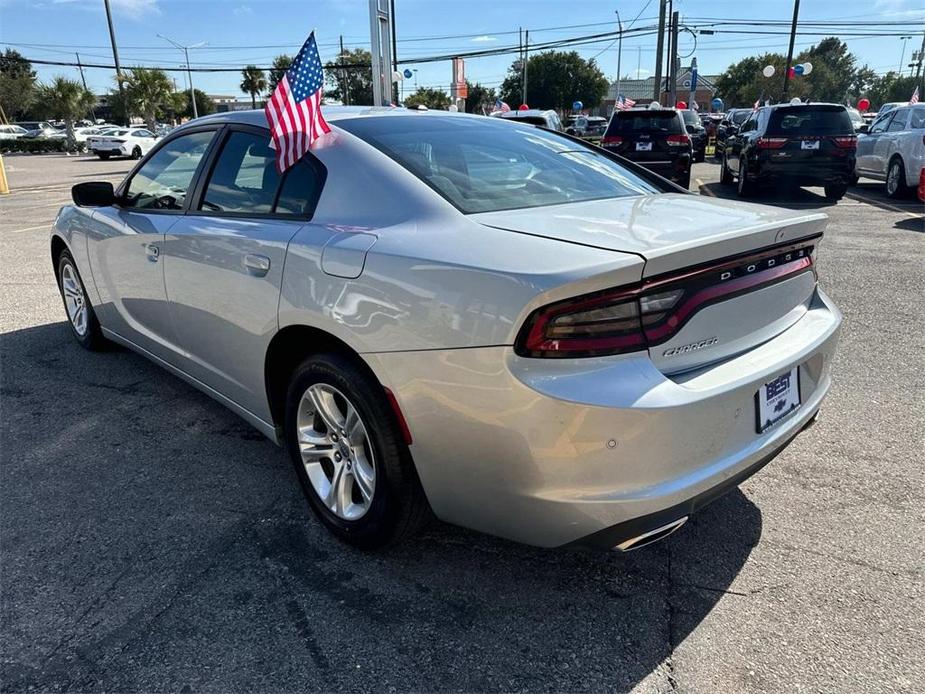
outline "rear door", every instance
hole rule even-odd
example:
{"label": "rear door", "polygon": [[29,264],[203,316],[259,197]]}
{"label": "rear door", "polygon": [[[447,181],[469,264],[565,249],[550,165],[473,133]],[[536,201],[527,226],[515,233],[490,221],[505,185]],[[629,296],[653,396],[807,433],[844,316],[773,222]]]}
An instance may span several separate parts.
{"label": "rear door", "polygon": [[265,393],[264,361],[269,341],[278,329],[278,306],[283,268],[289,241],[311,217],[324,179],[324,168],[310,154],[280,178],[267,129],[234,125],[225,129],[192,200],[191,209],[166,235],[164,262],[166,290],[184,361],[180,368],[265,421],[270,419]]}
{"label": "rear door", "polygon": [[173,363],[176,350],[176,337],[170,317],[164,287],[164,235],[182,218],[186,198],[216,131],[209,128],[185,133],[168,141],[136,170],[118,190],[118,205],[94,210],[88,236],[88,250],[93,278],[102,300],[99,309],[101,324],[155,355]]}

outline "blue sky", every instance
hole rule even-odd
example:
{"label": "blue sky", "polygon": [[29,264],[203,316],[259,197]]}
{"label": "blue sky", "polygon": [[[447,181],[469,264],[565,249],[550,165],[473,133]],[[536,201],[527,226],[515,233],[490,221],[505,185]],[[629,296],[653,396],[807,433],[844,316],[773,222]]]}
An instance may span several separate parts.
{"label": "blue sky", "polygon": [[[208,46],[191,51],[191,62],[203,65],[267,64],[280,52],[295,53],[312,28],[316,29],[323,60],[334,56],[340,35],[348,47],[369,46],[368,0],[307,0],[286,2],[270,0],[111,0],[123,65],[154,63],[178,68],[183,54],[156,36],[160,32],[183,44],[207,41]],[[651,25],[657,16],[658,0],[576,0],[395,0],[399,59],[516,45],[518,27],[530,28],[531,43],[613,30],[618,8],[625,25],[638,16],[636,27]],[[112,62],[102,0],[0,0],[0,48],[14,47],[28,57],[71,61],[78,50],[84,62]],[[919,0],[810,0],[802,2],[801,21],[900,21],[913,23],[896,28],[914,36],[906,43],[904,64],[921,44],[925,20],[925,5]],[[787,35],[765,36],[717,34],[699,37],[696,54],[702,75],[721,72],[732,61],[764,51],[786,51]],[[791,0],[675,0],[675,8],[692,23],[706,24],[705,18],[790,20]],[[898,37],[844,37],[855,54],[878,72],[898,69],[903,44]],[[622,74],[647,76],[654,69],[654,35],[623,40]],[[501,82],[512,59],[511,55],[467,60],[468,78],[495,87]],[[194,73],[194,85],[211,93],[239,95],[239,73]],[[447,88],[451,78],[450,62],[403,65],[417,70],[418,85]],[[609,41],[575,48],[586,58],[594,57],[609,78],[616,77],[617,45]],[[91,90],[104,92],[112,86],[112,71],[88,68],[85,73]],[[76,67],[40,67],[41,80],[60,74],[77,78]],[[798,35],[797,50],[818,41],[822,36]],[[693,49],[692,40],[685,35],[679,43],[682,55]],[[185,82],[185,71],[171,72],[181,89]],[[434,36],[455,36],[429,41]]]}

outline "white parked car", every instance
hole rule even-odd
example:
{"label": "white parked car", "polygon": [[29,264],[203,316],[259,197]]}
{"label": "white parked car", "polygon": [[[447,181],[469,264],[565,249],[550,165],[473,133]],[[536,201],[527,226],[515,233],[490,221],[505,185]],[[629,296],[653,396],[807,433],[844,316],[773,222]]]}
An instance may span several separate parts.
{"label": "white parked car", "polygon": [[24,128],[18,125],[12,124],[7,125],[0,125],[0,140],[18,139],[28,134],[28,131]]}
{"label": "white parked car", "polygon": [[88,137],[87,146],[90,151],[101,159],[108,159],[112,156],[129,156],[134,159],[139,159],[151,149],[157,140],[156,136],[150,131],[144,128],[125,128],[112,131],[108,134]]}
{"label": "white parked car", "polygon": [[562,131],[563,129],[561,122],[557,113],[553,110],[526,109],[524,110],[498,111],[491,113],[491,116],[535,125],[549,129],[549,130]]}
{"label": "white parked car", "polygon": [[865,134],[860,134],[858,138],[856,161],[856,175],[885,181],[887,195],[894,198],[906,195],[912,187],[918,184],[920,173],[925,164],[925,102],[896,108],[880,114]]}

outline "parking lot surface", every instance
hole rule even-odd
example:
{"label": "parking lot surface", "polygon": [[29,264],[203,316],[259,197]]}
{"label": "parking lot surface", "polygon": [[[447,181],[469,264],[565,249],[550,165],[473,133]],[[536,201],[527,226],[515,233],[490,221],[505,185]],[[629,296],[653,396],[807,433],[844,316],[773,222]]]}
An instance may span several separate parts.
{"label": "parking lot surface", "polygon": [[[217,403],[130,351],[89,354],[72,341],[49,262],[48,229],[76,181],[121,179],[133,162],[56,155],[6,158],[12,194],[0,198],[0,358],[2,365],[0,501],[0,685],[4,691],[235,692],[376,691],[903,692],[925,689],[925,580],[925,488],[921,478],[925,451],[925,222],[917,200],[888,201],[879,183],[864,181],[835,205],[817,189],[771,192],[760,200],[777,206],[821,209],[831,216],[819,263],[822,284],[846,315],[832,389],[818,423],[750,481],[705,509],[669,540],[627,555],[530,548],[436,523],[414,541],[386,552],[365,554],[339,544],[311,517],[286,454]],[[734,190],[719,185],[718,167],[710,161],[694,166],[692,190],[732,198]]]}

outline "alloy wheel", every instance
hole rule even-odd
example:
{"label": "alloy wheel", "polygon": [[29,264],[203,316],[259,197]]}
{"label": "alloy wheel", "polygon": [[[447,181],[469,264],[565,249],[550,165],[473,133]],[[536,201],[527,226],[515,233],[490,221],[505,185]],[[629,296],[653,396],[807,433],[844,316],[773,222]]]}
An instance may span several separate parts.
{"label": "alloy wheel", "polygon": [[88,326],[88,314],[85,295],[82,286],[74,268],[70,263],[65,263],[61,271],[61,285],[68,317],[74,329],[79,336],[83,337],[87,334]]}
{"label": "alloy wheel", "polygon": [[299,451],[306,474],[317,496],[327,508],[339,518],[350,521],[358,520],[366,514],[372,502],[376,483],[376,466],[372,447],[367,430],[356,408],[342,392],[329,384],[315,383],[309,387],[301,397],[296,421]]}
{"label": "alloy wheel", "polygon": [[890,166],[887,177],[886,186],[887,184],[887,191],[889,195],[894,196],[899,186],[900,168],[897,162],[893,162]]}

